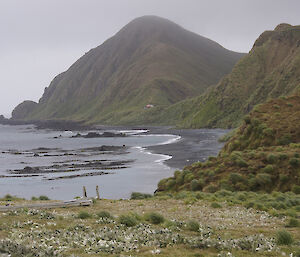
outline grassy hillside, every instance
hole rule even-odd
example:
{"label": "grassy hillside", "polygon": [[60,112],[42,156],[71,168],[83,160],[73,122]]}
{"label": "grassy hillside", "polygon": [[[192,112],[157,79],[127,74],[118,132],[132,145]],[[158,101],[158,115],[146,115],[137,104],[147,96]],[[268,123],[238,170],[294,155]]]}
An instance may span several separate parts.
{"label": "grassy hillside", "polygon": [[300,26],[292,26],[285,24],[281,24],[273,31],[266,31],[257,39],[251,51],[236,64],[231,73],[223,78],[218,85],[213,88],[208,89],[206,93],[198,97],[181,102],[169,107],[157,116],[153,112],[153,121],[161,122],[166,121],[171,124],[176,124],[180,127],[193,128],[209,127],[228,128],[237,127],[241,122],[245,114],[249,113],[256,104],[263,103],[269,99],[290,95],[300,90]]}
{"label": "grassy hillside", "polygon": [[[165,108],[179,101],[201,94],[210,86],[217,83],[224,75],[229,73],[234,65],[243,55],[225,49],[215,42],[190,32],[167,20],[152,16],[146,16],[134,20],[127,25],[114,36],[106,41],[101,45],[91,50],[74,63],[67,71],[57,76],[46,89],[36,108],[30,113],[19,112],[18,119],[42,120],[49,119],[53,120],[58,119],[80,121],[85,121],[89,123],[116,124],[126,124],[130,123],[143,124],[147,117],[148,112],[144,108],[148,103],[158,108]],[[23,106],[19,106],[16,111]]]}
{"label": "grassy hillside", "polygon": [[179,191],[184,190],[214,192],[218,190],[243,191],[260,191],[264,192],[281,191],[293,191],[300,194],[300,95],[285,98],[271,100],[264,104],[258,105],[249,115],[245,117],[243,123],[237,130],[221,151],[217,157],[212,157],[203,163],[195,163],[190,166],[185,167],[183,171],[175,171],[174,177],[162,180],[158,186],[158,191]]}
{"label": "grassy hillside", "polygon": [[37,103],[33,101],[27,101],[29,100],[25,101],[20,104],[13,110],[12,114],[12,118],[15,120],[22,119],[27,116],[32,112],[34,111],[37,105]]}

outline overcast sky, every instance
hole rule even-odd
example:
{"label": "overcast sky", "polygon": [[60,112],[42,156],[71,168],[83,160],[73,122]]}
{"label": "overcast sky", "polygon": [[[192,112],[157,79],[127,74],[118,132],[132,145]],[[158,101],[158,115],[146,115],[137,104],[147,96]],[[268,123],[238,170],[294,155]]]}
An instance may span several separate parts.
{"label": "overcast sky", "polygon": [[209,38],[234,51],[249,52],[255,40],[263,31],[273,29],[278,24],[284,22],[294,25],[300,25],[300,0],[294,0],[0,0],[0,114],[9,114],[16,105],[22,101],[28,99],[37,101],[41,96],[45,88],[55,76],[65,70],[82,55],[90,49],[97,46],[113,35],[131,20],[137,17],[145,15],[157,15],[171,20],[187,29]]}

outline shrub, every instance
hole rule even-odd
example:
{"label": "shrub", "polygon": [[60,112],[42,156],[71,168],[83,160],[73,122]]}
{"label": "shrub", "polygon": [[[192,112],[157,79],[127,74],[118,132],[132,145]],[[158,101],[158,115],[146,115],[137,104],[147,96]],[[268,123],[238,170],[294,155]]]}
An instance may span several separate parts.
{"label": "shrub", "polygon": [[176,177],[180,176],[181,172],[179,170],[175,170],[177,171],[174,171],[174,178],[178,178]]}
{"label": "shrub", "polygon": [[238,173],[230,173],[229,178],[229,179],[231,182],[231,183],[235,184],[244,180],[242,175],[241,175]]}
{"label": "shrub", "polygon": [[160,180],[158,184],[158,188],[161,190],[165,190],[166,189],[166,185],[167,179],[166,178],[161,180]]}
{"label": "shrub", "polygon": [[247,200],[247,196],[243,193],[238,193],[236,197],[237,197],[238,200],[242,201],[246,201]]}
{"label": "shrub", "polygon": [[261,203],[256,203],[255,205],[255,209],[262,211],[266,211],[269,209]]}
{"label": "shrub", "polygon": [[246,124],[250,124],[251,123],[251,119],[249,115],[246,115],[244,118],[244,120]]}
{"label": "shrub", "polygon": [[126,214],[128,215],[121,215],[119,218],[119,223],[120,223],[128,227],[132,227],[136,225],[137,225],[138,221],[136,217],[130,214]]}
{"label": "shrub", "polygon": [[271,137],[274,135],[274,132],[272,128],[266,128],[266,130],[265,128],[263,132],[264,134],[265,135]]}
{"label": "shrub", "polygon": [[222,136],[217,140],[220,142],[227,142],[231,139],[234,134],[235,130],[231,130],[231,131]]}
{"label": "shrub", "polygon": [[230,155],[230,159],[233,161],[235,161],[240,158],[241,158],[242,155],[240,151],[233,151]]}
{"label": "shrub", "polygon": [[234,191],[234,189],[232,185],[229,181],[225,179],[221,179],[219,182],[220,188],[223,190],[230,191]]}
{"label": "shrub", "polygon": [[293,256],[296,257],[300,257],[300,249],[299,248],[295,250],[297,251],[295,251]]}
{"label": "shrub", "polygon": [[211,161],[206,161],[204,164],[205,167],[209,167],[213,166],[213,162]]}
{"label": "shrub", "polygon": [[196,199],[201,200],[199,199],[204,199],[204,195],[203,194],[205,193],[199,192],[195,194]]}
{"label": "shrub", "polygon": [[194,191],[201,190],[202,188],[202,186],[197,179],[194,179],[191,181],[190,188],[193,192]]}
{"label": "shrub", "polygon": [[193,180],[194,179],[194,175],[190,172],[187,174],[185,174],[184,179],[184,183],[187,183]]}
{"label": "shrub", "polygon": [[188,192],[182,191],[176,194],[175,195],[175,199],[177,199],[177,200],[186,198],[188,196],[187,193]]}
{"label": "shrub", "polygon": [[195,168],[201,168],[202,166],[202,162],[196,162],[192,164],[192,167]]}
{"label": "shrub", "polygon": [[218,189],[218,187],[214,185],[210,185],[206,187],[205,190],[207,192],[211,193],[215,193]]}
{"label": "shrub", "polygon": [[82,211],[78,214],[78,216],[77,217],[81,219],[87,219],[91,217],[91,216],[88,212]]}
{"label": "shrub", "polygon": [[288,155],[284,153],[283,153],[279,155],[279,159],[282,160],[286,160],[288,157]]}
{"label": "shrub", "polygon": [[283,136],[278,139],[278,143],[281,145],[289,145],[287,144],[291,143],[292,139],[291,141],[291,136],[289,135],[285,135]]}
{"label": "shrub", "polygon": [[222,206],[218,203],[216,202],[212,202],[211,205],[212,208],[222,208]]}
{"label": "shrub", "polygon": [[247,202],[246,201],[245,206],[247,209],[252,208],[254,207],[255,203],[253,202]]}
{"label": "shrub", "polygon": [[34,196],[30,199],[33,201],[39,200],[38,199],[38,198]]}
{"label": "shrub", "polygon": [[277,156],[273,154],[270,154],[267,156],[267,160],[269,164],[270,162],[272,164],[276,162],[277,160]]}
{"label": "shrub", "polygon": [[208,159],[210,161],[216,161],[217,159],[217,158],[213,156],[209,156]]}
{"label": "shrub", "polygon": [[265,173],[260,173],[256,175],[256,180],[259,185],[262,186],[270,184],[272,182],[271,177],[269,174]]}
{"label": "shrub", "polygon": [[200,227],[199,223],[198,222],[194,220],[191,220],[187,222],[187,228],[189,231],[198,232]]}
{"label": "shrub", "polygon": [[246,191],[250,188],[247,187],[249,186],[247,185],[242,182],[238,182],[238,183],[234,185],[234,188],[239,191]]}
{"label": "shrub", "polygon": [[146,214],[146,220],[153,224],[159,224],[163,223],[165,219],[164,218],[161,214],[154,212],[150,212],[152,213]]}
{"label": "shrub", "polygon": [[184,176],[182,172],[176,176],[175,181],[176,179],[176,184],[178,185],[182,185],[184,181]]}
{"label": "shrub", "polygon": [[282,231],[278,231],[276,237],[277,244],[282,245],[289,245],[293,243],[293,238],[291,234],[288,231],[284,230],[280,230]]}
{"label": "shrub", "polygon": [[288,176],[284,174],[280,174],[279,178],[281,183],[285,183],[289,181],[289,176]]}
{"label": "shrub", "polygon": [[136,200],[140,199],[144,199],[154,197],[150,194],[143,193],[137,192],[132,192],[131,197],[131,199]]}
{"label": "shrub", "polygon": [[290,218],[286,226],[287,227],[299,227],[300,225],[300,223],[298,219],[294,218]]}
{"label": "shrub", "polygon": [[210,170],[207,172],[207,176],[212,177],[215,175],[215,171],[214,170]]}
{"label": "shrub", "polygon": [[50,200],[47,196],[41,195],[39,198],[39,200]]}
{"label": "shrub", "polygon": [[232,192],[227,190],[221,190],[216,193],[217,195],[222,197],[231,196],[232,194]]}
{"label": "shrub", "polygon": [[289,164],[293,167],[299,167],[300,166],[300,162],[298,158],[292,158],[289,160]]}
{"label": "shrub", "polygon": [[253,190],[257,189],[258,185],[259,185],[257,179],[254,177],[253,177],[249,179],[249,185],[252,190]]}
{"label": "shrub", "polygon": [[172,178],[168,180],[166,184],[166,188],[167,190],[171,190],[176,184],[176,183],[175,179]]}
{"label": "shrub", "polygon": [[236,161],[236,164],[240,167],[248,167],[248,163],[243,159],[242,158],[238,158]]}
{"label": "shrub", "polygon": [[271,173],[275,170],[274,169],[273,165],[268,164],[268,165],[263,168],[263,171],[267,173]]}
{"label": "shrub", "polygon": [[292,192],[294,192],[296,194],[300,194],[300,186],[296,185],[295,184],[292,188]]}
{"label": "shrub", "polygon": [[102,211],[98,213],[97,212],[97,216],[100,218],[110,218],[110,219],[114,217],[107,211]]}
{"label": "shrub", "polygon": [[14,197],[9,194],[6,194],[4,197],[4,199],[8,200],[12,200],[13,198]]}

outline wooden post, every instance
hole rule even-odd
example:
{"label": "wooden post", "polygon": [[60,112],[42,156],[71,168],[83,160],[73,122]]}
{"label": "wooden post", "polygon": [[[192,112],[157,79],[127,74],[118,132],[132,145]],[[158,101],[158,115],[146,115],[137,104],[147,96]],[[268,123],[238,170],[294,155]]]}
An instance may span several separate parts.
{"label": "wooden post", "polygon": [[96,191],[98,201],[100,198],[99,190],[99,186],[97,184],[96,186]]}
{"label": "wooden post", "polygon": [[83,197],[86,198],[87,198],[87,195],[86,188],[87,187],[83,186]]}

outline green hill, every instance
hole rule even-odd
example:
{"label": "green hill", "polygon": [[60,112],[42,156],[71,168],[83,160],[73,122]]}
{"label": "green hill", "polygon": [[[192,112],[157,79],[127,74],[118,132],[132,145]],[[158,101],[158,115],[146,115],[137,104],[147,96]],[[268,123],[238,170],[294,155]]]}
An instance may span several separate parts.
{"label": "green hill", "polygon": [[213,192],[223,189],[233,191],[261,191],[265,192],[278,191],[286,192],[291,190],[300,194],[300,96],[296,95],[282,99],[273,99],[264,104],[256,106],[250,114],[244,118],[243,124],[239,127],[232,137],[225,145],[217,157],[211,157],[204,163],[199,162],[185,168],[182,172],[176,170],[174,177],[162,180],[159,184],[158,191],[179,191],[184,190]]}
{"label": "green hill", "polygon": [[300,89],[300,26],[293,26],[286,24],[281,24],[276,27],[274,31],[266,31],[257,39],[251,51],[237,63],[230,74],[226,76],[213,88],[209,88],[206,93],[200,96],[180,102],[168,108],[161,114],[153,113],[152,122],[171,124],[176,124],[181,127],[190,128],[213,127],[231,128],[239,125],[245,114],[249,113],[256,104],[263,103],[269,99],[290,95]]}
{"label": "green hill", "polygon": [[201,94],[210,86],[217,83],[225,74],[229,73],[234,65],[243,55],[225,49],[215,42],[184,29],[170,21],[155,16],[145,16],[134,20],[127,25],[114,36],[106,41],[101,45],[91,50],[74,63],[69,69],[56,77],[45,91],[39,102],[30,113],[22,111],[20,105],[14,112],[13,119],[38,120],[63,120],[84,121],[88,123],[117,124],[126,124],[130,123],[143,124],[147,119],[148,110],[144,108],[148,104],[158,108],[165,108],[179,101]]}

